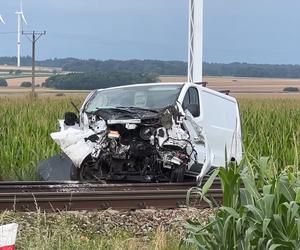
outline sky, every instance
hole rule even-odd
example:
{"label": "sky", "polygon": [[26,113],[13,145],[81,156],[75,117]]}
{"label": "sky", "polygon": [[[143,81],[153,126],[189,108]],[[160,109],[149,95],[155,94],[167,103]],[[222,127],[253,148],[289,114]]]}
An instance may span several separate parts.
{"label": "sky", "polygon": [[[41,31],[46,30],[47,34],[38,41],[37,48],[37,59],[72,57],[86,59],[144,59],[177,60],[187,61],[188,31],[188,0],[41,0],[23,0],[23,10],[28,22],[27,26],[23,26],[24,31]],[[204,60],[208,62],[228,63],[234,62],[285,64],[300,64],[300,0],[204,0]],[[6,21],[6,25],[0,24],[0,56],[16,56],[16,17],[15,13],[19,8],[19,0],[0,0],[0,13]],[[22,36],[22,55],[31,55],[31,44],[26,38]]]}

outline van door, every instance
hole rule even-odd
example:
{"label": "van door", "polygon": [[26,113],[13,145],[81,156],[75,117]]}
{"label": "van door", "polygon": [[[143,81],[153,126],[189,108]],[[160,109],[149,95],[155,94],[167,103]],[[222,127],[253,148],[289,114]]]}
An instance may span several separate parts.
{"label": "van door", "polygon": [[205,141],[204,141],[202,128],[201,123],[201,112],[200,99],[199,90],[195,87],[190,87],[187,91],[183,100],[182,105],[183,109],[187,115],[186,119],[184,122],[185,129],[189,132],[190,138],[193,148],[197,153],[191,151],[191,158],[192,160],[189,166],[189,170],[190,174],[197,175],[201,172],[202,167],[205,161],[206,157]]}

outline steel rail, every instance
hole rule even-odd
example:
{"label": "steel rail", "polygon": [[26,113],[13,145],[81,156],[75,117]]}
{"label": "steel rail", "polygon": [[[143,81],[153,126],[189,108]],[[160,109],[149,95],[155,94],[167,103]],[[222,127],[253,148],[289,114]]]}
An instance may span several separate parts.
{"label": "steel rail", "polygon": [[[0,211],[10,210],[23,212],[28,211],[45,211],[49,212],[64,211],[76,211],[81,210],[96,211],[110,208],[118,210],[125,210],[151,208],[161,208],[166,209],[184,207],[186,206],[188,190],[196,186],[194,182],[184,183],[168,183],[128,184],[104,184],[90,183],[68,182],[26,182],[28,183],[20,182],[0,182]],[[208,207],[207,203],[199,199],[199,195],[192,191],[190,198],[190,205],[197,207]],[[217,182],[208,195],[218,202],[222,201],[222,193]]]}

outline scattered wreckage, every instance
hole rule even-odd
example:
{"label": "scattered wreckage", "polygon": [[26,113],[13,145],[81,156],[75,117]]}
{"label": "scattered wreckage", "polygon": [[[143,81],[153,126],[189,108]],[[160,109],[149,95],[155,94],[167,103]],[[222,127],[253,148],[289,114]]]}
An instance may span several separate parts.
{"label": "scattered wreckage", "polygon": [[61,147],[63,153],[41,162],[39,166],[39,175],[45,180],[115,181],[138,182],[182,182],[186,176],[196,177],[199,183],[212,168],[224,166],[226,158],[239,162],[242,157],[241,125],[238,105],[236,99],[227,95],[214,91],[199,84],[187,83],[158,83],[123,86],[93,91],[85,100],[79,112],[79,117],[74,113],[69,112],[65,114],[65,119],[59,121],[60,131],[51,134],[52,139]]}

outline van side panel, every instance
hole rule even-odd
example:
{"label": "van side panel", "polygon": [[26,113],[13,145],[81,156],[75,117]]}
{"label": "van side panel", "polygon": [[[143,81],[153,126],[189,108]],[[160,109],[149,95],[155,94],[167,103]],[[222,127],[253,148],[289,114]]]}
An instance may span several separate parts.
{"label": "van side panel", "polygon": [[208,144],[214,156],[213,160],[212,165],[216,167],[223,166],[225,165],[225,149],[227,149],[227,158],[230,159],[233,157],[239,161],[241,157],[240,156],[241,153],[240,120],[238,112],[237,103],[234,99],[230,99],[206,90],[202,89],[200,92],[201,112],[201,120],[208,140]]}

